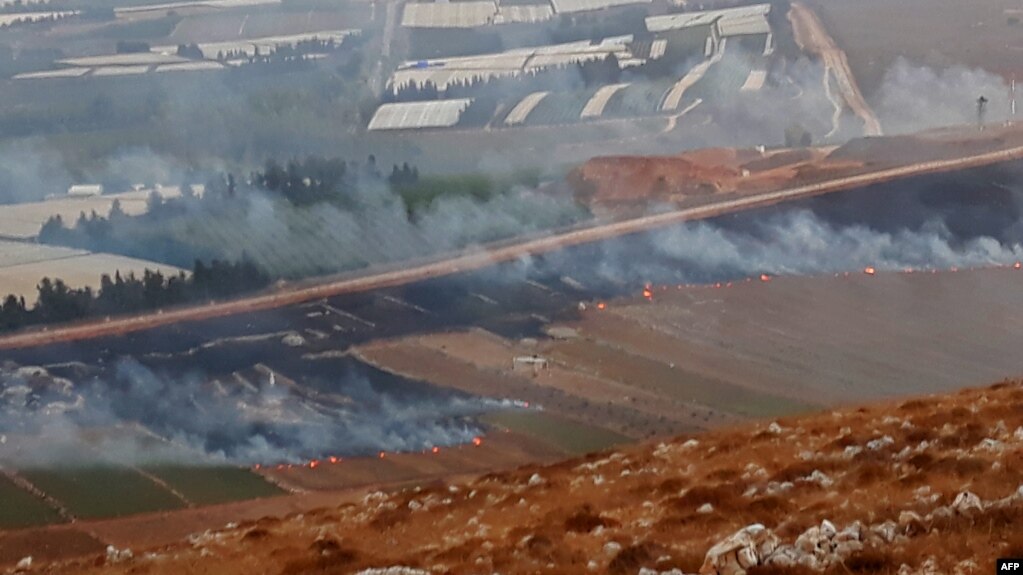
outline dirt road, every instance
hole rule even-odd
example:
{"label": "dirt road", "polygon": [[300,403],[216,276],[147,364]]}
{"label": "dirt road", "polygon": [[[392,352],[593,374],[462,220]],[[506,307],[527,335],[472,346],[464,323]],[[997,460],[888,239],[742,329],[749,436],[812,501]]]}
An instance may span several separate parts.
{"label": "dirt road", "polygon": [[865,134],[869,136],[880,136],[883,132],[878,119],[863,97],[849,66],[845,52],[839,48],[814,12],[799,2],[793,2],[788,16],[791,21],[796,42],[803,51],[820,56],[828,73],[834,77],[845,102],[854,113],[863,121]]}
{"label": "dirt road", "polygon": [[601,223],[536,238],[461,251],[418,264],[407,262],[364,272],[361,276],[324,279],[317,283],[306,283],[236,300],[131,317],[115,318],[54,328],[44,328],[0,337],[0,349],[24,348],[134,332],[174,323],[200,320],[280,307],[333,296],[390,287],[487,267],[496,264],[574,246],[645,231],[683,222],[708,218],[730,213],[916,175],[970,168],[1023,158],[1023,145],[1002,150],[947,160],[931,161],[839,178],[823,182],[725,200],[710,204],[609,223]]}

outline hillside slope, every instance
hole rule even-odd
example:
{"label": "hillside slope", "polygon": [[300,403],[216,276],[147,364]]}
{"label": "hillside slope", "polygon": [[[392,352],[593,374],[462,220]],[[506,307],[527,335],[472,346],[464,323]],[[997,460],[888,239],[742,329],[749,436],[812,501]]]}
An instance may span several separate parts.
{"label": "hillside slope", "polygon": [[167,548],[132,553],[111,549],[102,557],[51,566],[46,571],[61,573],[507,573],[742,573],[745,564],[749,573],[988,573],[996,556],[1023,556],[1023,475],[1018,468],[1023,452],[1023,385],[1015,382],[962,392],[768,422],[592,455],[546,467],[535,466],[460,482],[387,493],[372,493],[359,502],[281,519],[266,519],[199,534]]}

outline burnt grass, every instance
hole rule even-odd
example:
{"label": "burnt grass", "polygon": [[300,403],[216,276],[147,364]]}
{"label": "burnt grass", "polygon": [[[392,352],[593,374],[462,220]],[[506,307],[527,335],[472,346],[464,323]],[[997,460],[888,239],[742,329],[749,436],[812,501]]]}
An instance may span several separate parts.
{"label": "burnt grass", "polygon": [[[507,338],[542,337],[546,322],[572,320],[578,316],[577,303],[635,293],[645,283],[696,283],[739,279],[739,271],[726,269],[700,269],[653,247],[660,231],[621,237],[469,272],[366,293],[347,294],[283,308],[159,327],[126,335],[3,352],[1,359],[24,365],[58,364],[50,373],[76,381],[90,377],[106,378],[120,358],[130,357],[152,370],[175,378],[197,373],[206,378],[224,378],[261,364],[313,391],[345,393],[338,382],[356,377],[369,382],[374,391],[391,395],[409,404],[428,399],[446,399],[460,394],[381,371],[341,352],[371,340],[478,326]],[[956,239],[965,241],[984,233],[1005,242],[1016,241],[1023,194],[1010,188],[1013,174],[1010,166],[999,165],[938,176],[924,176],[716,218],[708,223],[756,236],[763,231],[761,222],[790,210],[808,210],[835,226],[861,226],[887,233],[918,230],[936,220],[946,224]],[[947,447],[976,440],[975,433],[938,439]],[[282,342],[287,331],[303,336],[304,344],[293,348]],[[332,351],[331,357],[312,360],[308,357]],[[922,468],[947,463],[918,462]]]}

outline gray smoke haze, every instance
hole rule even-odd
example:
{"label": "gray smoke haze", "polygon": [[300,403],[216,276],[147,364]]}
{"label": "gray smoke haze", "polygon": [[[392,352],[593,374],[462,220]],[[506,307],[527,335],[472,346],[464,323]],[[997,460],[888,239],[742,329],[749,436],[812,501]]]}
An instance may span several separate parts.
{"label": "gray smoke haze", "polygon": [[[215,244],[217,258],[239,259],[246,255],[272,275],[283,277],[297,277],[348,270],[371,264],[381,264],[422,257],[565,224],[580,218],[585,213],[572,200],[522,188],[484,200],[461,197],[440,197],[410,220],[404,203],[383,186],[365,186],[354,200],[355,206],[348,208],[326,203],[309,206],[295,206],[282,199],[259,193],[251,194],[238,210],[232,210],[218,218],[216,233],[222,237],[239,238],[237,242]],[[184,243],[192,242],[199,251],[212,244],[201,234],[210,230],[199,229],[177,237]],[[190,265],[191,258],[171,253],[155,257]],[[196,212],[180,216],[181,226],[188,226],[188,219],[202,217],[200,204]],[[146,232],[132,229],[127,234]]]}
{"label": "gray smoke haze", "polygon": [[963,237],[952,232],[943,220],[937,216],[918,226],[880,230],[863,223],[843,224],[830,221],[807,209],[792,209],[745,218],[742,223],[715,221],[699,221],[552,255],[541,261],[529,261],[521,267],[522,272],[535,276],[568,275],[593,289],[630,290],[643,283],[712,283],[756,276],[762,273],[774,275],[817,275],[861,270],[868,266],[881,270],[917,270],[979,267],[1010,264],[1023,260],[1023,246],[1019,241],[995,238],[1000,230]]}
{"label": "gray smoke haze", "polygon": [[182,376],[171,376],[154,371],[132,359],[120,359],[110,374],[71,381],[51,376],[42,367],[0,370],[0,460],[20,465],[106,461],[132,464],[173,461],[201,464],[223,462],[242,464],[287,462],[298,463],[331,455],[367,455],[381,451],[413,451],[468,442],[481,431],[468,417],[509,406],[509,402],[449,394],[398,396],[376,389],[366,376],[350,373],[338,376],[331,391],[287,385],[282,377],[275,384],[268,374],[249,375],[243,384],[230,377],[214,379],[197,372]]}
{"label": "gray smoke haze", "polygon": [[1001,77],[981,69],[973,69],[957,66],[941,70],[913,65],[904,58],[899,58],[886,73],[882,84],[875,98],[875,107],[886,133],[899,134],[946,126],[975,124],[977,120],[977,99],[983,95],[988,101],[985,119],[988,123],[1004,122],[1009,116],[1009,87]]}
{"label": "gray smoke haze", "polygon": [[47,195],[65,191],[72,182],[72,178],[64,169],[63,156],[40,140],[28,139],[4,144],[0,149],[0,204],[39,201]]}
{"label": "gray smoke haze", "polygon": [[788,275],[810,275],[862,269],[866,266],[889,270],[965,267],[1012,263],[1023,258],[1023,248],[1020,244],[1004,245],[992,237],[972,238],[964,242],[955,237],[941,221],[933,220],[918,230],[905,229],[893,233],[878,231],[862,225],[837,226],[818,217],[808,209],[777,214],[758,225],[754,233],[726,229],[702,222],[669,230],[655,234],[652,243],[662,253],[709,274],[724,272],[750,275],[763,272]]}

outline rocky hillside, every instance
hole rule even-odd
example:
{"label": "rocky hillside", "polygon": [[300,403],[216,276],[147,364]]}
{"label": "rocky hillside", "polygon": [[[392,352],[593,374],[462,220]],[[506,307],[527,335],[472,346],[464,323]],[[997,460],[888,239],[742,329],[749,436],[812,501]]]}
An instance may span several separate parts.
{"label": "rocky hillside", "polygon": [[404,574],[450,573],[653,574],[660,573],[785,574],[821,573],[962,574],[990,572],[996,556],[1023,556],[1023,385],[1015,381],[977,390],[772,421],[597,454],[556,464],[388,493],[373,492],[359,502],[280,519],[265,519],[198,534],[170,547],[147,550],[108,550],[108,554],[64,565],[21,564],[31,571],[66,573],[258,573],[291,574],[321,573]]}

